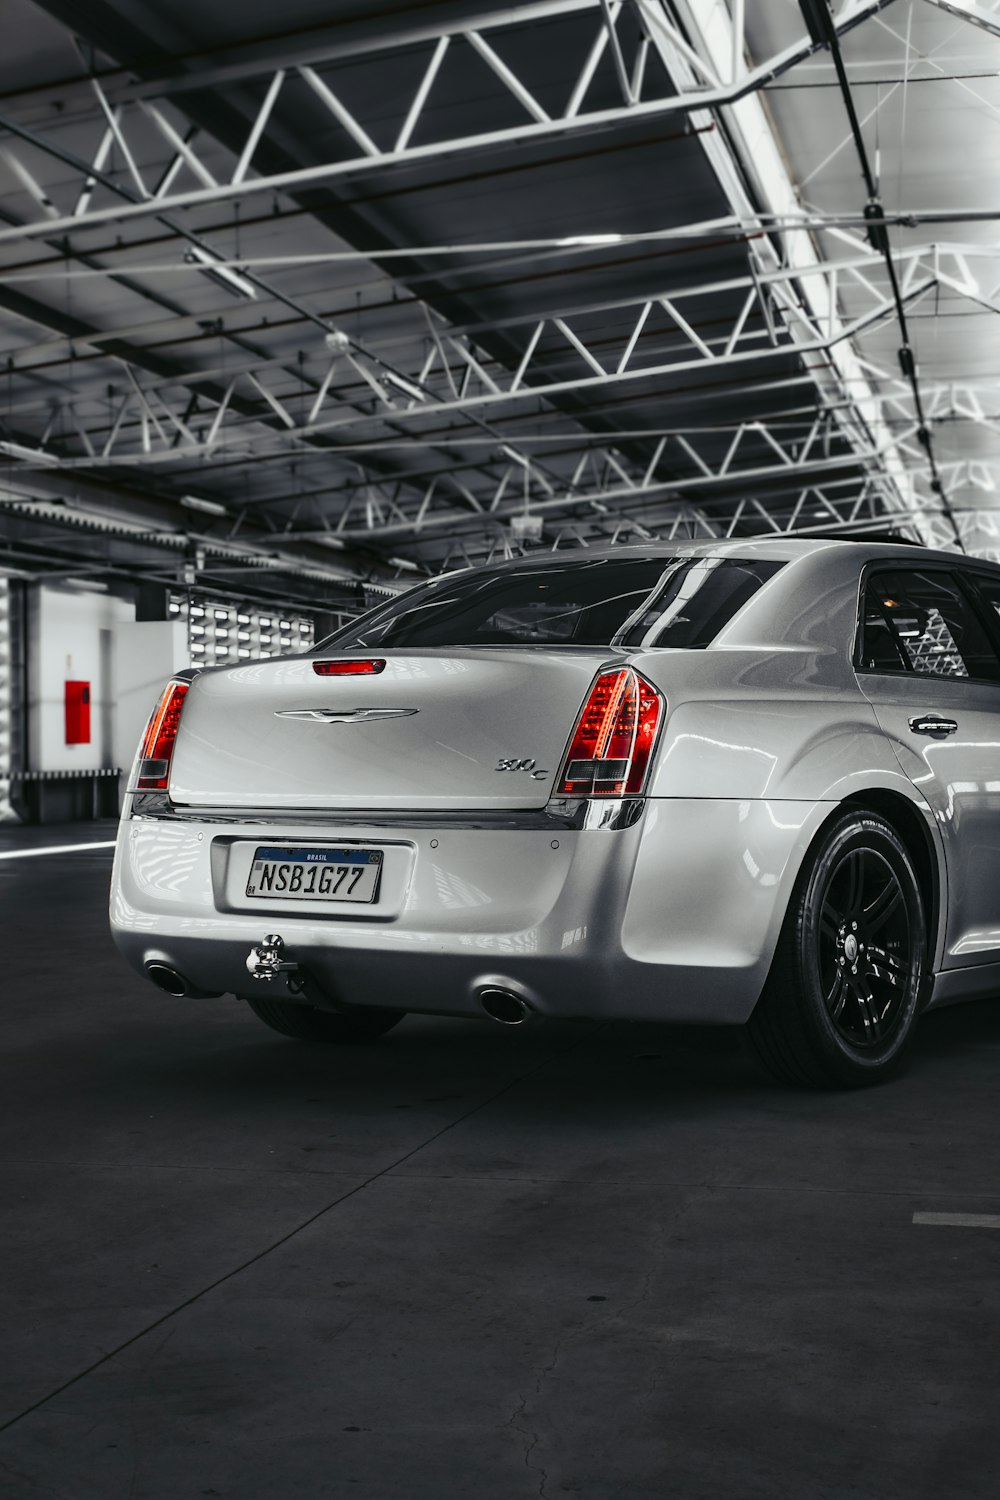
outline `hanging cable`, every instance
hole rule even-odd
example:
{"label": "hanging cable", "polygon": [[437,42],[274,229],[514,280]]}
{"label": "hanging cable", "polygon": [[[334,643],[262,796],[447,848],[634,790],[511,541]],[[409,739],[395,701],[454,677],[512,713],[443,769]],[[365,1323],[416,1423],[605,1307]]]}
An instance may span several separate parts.
{"label": "hanging cable", "polygon": [[888,273],[902,341],[898,354],[900,368],[911,389],[918,426],[916,436],[927,455],[931,478],[930,489],[940,497],[942,508],[951,526],[959,550],[965,550],[953,510],[943,485],[934,452],[932,434],[926,420],[920,389],[916,362],[910,342],[905,307],[893,259],[878,182],[869,160],[844,63],[838,34],[828,0],[798,0],[810,36],[815,43],[829,48],[849,121],[868,195],[863,211],[868,241],[874,250],[883,256]]}

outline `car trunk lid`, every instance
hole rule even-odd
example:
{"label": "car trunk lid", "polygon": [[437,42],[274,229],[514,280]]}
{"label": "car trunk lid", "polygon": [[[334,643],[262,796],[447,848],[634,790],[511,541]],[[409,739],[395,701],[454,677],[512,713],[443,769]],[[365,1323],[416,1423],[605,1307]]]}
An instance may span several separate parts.
{"label": "car trunk lid", "polygon": [[265,660],[200,674],[187,695],[171,767],[170,796],[180,806],[267,809],[523,809],[543,806],[550,795],[573,728],[594,677],[617,654],[605,648],[504,648],[399,649],[384,654],[385,669],[352,676],[318,676],[312,657]]}

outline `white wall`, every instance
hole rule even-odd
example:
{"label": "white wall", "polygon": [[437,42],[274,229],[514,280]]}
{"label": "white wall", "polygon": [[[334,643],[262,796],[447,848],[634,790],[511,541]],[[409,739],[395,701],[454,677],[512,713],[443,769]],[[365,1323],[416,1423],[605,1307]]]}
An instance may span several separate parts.
{"label": "white wall", "polygon": [[[34,590],[29,613],[29,770],[89,770],[121,764],[114,759],[114,725],[113,634],[116,628],[134,619],[134,604],[108,595],[41,586]],[[91,683],[91,744],[65,745],[65,680],[82,679]]]}
{"label": "white wall", "polygon": [[190,664],[187,623],[175,620],[164,622],[137,622],[121,623],[115,627],[112,653],[115,706],[112,740],[113,763],[128,772],[145,726],[167,680],[178,670]]}

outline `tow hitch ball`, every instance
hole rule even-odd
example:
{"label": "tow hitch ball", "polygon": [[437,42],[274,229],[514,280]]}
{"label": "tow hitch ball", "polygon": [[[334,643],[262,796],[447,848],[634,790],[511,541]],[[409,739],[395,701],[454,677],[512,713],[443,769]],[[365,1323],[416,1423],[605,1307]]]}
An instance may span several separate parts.
{"label": "tow hitch ball", "polygon": [[299,964],[281,959],[284,948],[284,940],[279,934],[266,935],[261,944],[252,948],[246,959],[246,968],[253,979],[260,981],[270,981],[282,973],[291,973],[299,971]]}

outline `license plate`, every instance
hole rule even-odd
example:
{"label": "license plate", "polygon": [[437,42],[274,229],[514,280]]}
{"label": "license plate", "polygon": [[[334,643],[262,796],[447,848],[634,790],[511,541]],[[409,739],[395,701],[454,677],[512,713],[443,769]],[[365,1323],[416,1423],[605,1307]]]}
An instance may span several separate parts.
{"label": "license plate", "polygon": [[376,849],[258,847],[255,852],[246,891],[249,898],[364,903],[371,904],[377,901],[384,851]]}

